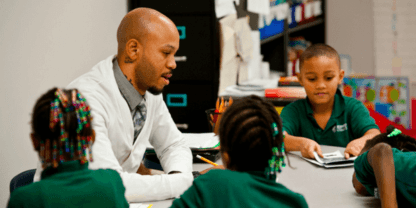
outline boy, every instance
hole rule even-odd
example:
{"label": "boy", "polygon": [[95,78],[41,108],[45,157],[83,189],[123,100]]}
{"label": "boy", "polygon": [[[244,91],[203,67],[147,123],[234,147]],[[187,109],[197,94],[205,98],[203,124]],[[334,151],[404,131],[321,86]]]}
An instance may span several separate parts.
{"label": "boy", "polygon": [[299,82],[305,89],[307,95],[306,99],[299,100],[286,106],[282,111],[281,115],[283,122],[283,129],[286,135],[285,144],[287,151],[301,151],[302,157],[313,158],[313,152],[315,151],[322,157],[322,152],[319,144],[335,146],[346,147],[344,154],[346,158],[358,155],[367,140],[380,133],[378,127],[370,116],[368,111],[362,103],[354,98],[344,97],[341,92],[337,87],[341,84],[344,76],[344,71],[340,69],[340,59],[336,50],[329,46],[324,44],[316,44],[307,48],[300,58],[300,72],[298,75]]}

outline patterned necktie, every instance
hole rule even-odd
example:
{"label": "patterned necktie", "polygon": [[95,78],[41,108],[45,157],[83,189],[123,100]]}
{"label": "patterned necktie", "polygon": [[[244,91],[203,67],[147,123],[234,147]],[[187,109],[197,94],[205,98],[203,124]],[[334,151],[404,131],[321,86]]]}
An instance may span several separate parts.
{"label": "patterned necktie", "polygon": [[145,122],[147,109],[146,110],[145,100],[143,99],[142,101],[135,109],[132,113],[134,128],[134,139],[133,144],[134,144],[143,127]]}

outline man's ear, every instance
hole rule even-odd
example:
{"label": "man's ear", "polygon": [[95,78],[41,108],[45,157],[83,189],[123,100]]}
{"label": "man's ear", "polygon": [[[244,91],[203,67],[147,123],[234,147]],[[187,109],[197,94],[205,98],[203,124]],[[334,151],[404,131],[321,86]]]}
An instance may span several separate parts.
{"label": "man's ear", "polygon": [[339,77],[339,81],[338,84],[342,84],[345,72],[344,70],[340,69]]}
{"label": "man's ear", "polygon": [[38,139],[37,139],[35,134],[33,133],[30,134],[30,135],[32,142],[32,144],[34,148],[36,151],[40,151],[40,143]]}
{"label": "man's ear", "polygon": [[142,55],[143,49],[142,51],[142,46],[138,40],[134,39],[130,39],[126,44],[125,50],[126,56],[126,60],[125,58],[124,62],[127,63],[139,62]]}

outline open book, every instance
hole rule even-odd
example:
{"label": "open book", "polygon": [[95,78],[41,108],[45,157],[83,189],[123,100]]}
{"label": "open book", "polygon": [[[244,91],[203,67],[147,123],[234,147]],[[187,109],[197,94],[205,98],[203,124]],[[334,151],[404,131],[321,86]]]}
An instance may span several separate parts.
{"label": "open book", "polygon": [[358,157],[350,157],[349,159],[345,159],[344,155],[338,150],[337,151],[329,153],[325,153],[323,154],[324,158],[319,157],[317,153],[315,151],[314,153],[315,159],[311,159],[302,157],[302,159],[303,159],[309,162],[326,168],[343,167],[353,166],[354,164],[354,160]]}

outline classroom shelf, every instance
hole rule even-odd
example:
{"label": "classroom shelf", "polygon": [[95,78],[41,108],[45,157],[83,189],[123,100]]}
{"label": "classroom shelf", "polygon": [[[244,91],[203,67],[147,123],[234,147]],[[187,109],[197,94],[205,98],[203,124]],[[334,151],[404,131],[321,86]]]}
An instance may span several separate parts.
{"label": "classroom shelf", "polygon": [[[318,19],[312,22],[308,23],[288,29],[287,33],[289,34],[300,31],[304,29],[310,28],[324,23],[324,19],[322,18],[318,18]],[[260,43],[263,44],[267,43],[279,38],[284,37],[284,32],[280,33],[262,40],[261,41]]]}
{"label": "classroom shelf", "polygon": [[284,33],[280,33],[275,35],[262,40],[261,41],[260,43],[263,44],[270,42],[276,39],[280,38],[284,36]]}
{"label": "classroom shelf", "polygon": [[310,22],[302,23],[293,28],[289,28],[289,24],[286,18],[283,32],[273,36],[267,38],[260,41],[261,45],[261,52],[263,56],[263,61],[269,62],[271,71],[272,70],[280,72],[287,74],[288,58],[289,42],[292,37],[297,37],[302,36],[313,44],[320,43],[326,43],[326,38],[325,34],[326,26],[325,28],[326,8],[326,0],[322,0],[322,15],[315,17],[316,19]]}
{"label": "classroom shelf", "polygon": [[289,35],[291,33],[297,32],[301,30],[316,26],[324,23],[324,19],[322,18],[318,18],[318,19],[312,22],[297,26],[293,28],[290,28],[288,31]]}

